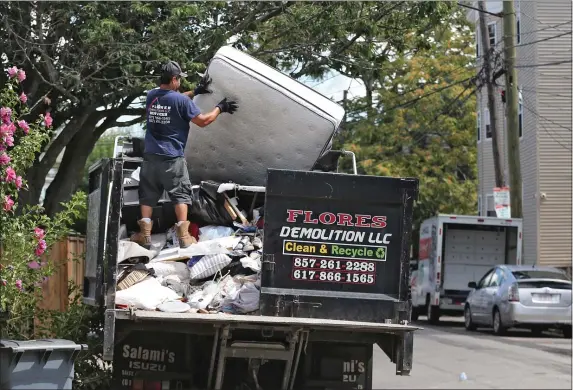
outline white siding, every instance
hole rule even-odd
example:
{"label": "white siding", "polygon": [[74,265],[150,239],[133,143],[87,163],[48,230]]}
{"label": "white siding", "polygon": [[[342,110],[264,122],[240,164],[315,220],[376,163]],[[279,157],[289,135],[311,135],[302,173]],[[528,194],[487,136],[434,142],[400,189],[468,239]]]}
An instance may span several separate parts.
{"label": "white siding", "polygon": [[[571,266],[572,240],[571,220],[572,216],[572,144],[571,140],[572,116],[571,81],[572,70],[570,62],[565,64],[535,67],[538,79],[537,92],[537,115],[528,111],[528,99],[524,101],[525,108],[524,113],[533,116],[537,116],[539,151],[539,192],[546,194],[546,198],[540,200],[540,240],[539,263],[555,266]],[[571,60],[571,33],[554,39],[555,36],[571,30],[571,23],[554,28],[546,28],[572,20],[572,2],[553,1],[535,3],[537,8],[537,29],[545,29],[537,33],[537,39],[549,39],[537,45],[537,64],[543,64]]]}

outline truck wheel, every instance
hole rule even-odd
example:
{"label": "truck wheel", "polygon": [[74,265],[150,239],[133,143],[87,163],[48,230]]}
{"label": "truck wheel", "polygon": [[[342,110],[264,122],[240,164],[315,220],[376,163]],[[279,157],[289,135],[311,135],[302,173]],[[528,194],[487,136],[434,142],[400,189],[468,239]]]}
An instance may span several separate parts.
{"label": "truck wheel", "polygon": [[501,318],[500,311],[496,308],[495,307],[493,314],[493,329],[495,334],[497,335],[501,335],[505,334],[506,330],[506,328],[503,324]]}
{"label": "truck wheel", "polygon": [[430,301],[428,301],[426,309],[427,309],[427,319],[430,324],[438,324],[439,320],[440,314],[439,306],[437,306],[431,305]]}
{"label": "truck wheel", "polygon": [[477,329],[477,328],[471,317],[471,310],[468,304],[465,308],[464,311],[464,321],[465,329],[469,331],[473,331]]}
{"label": "truck wheel", "polygon": [[411,312],[411,321],[417,321],[419,317],[419,308],[413,306]]}
{"label": "truck wheel", "polygon": [[563,327],[562,331],[565,338],[570,339],[572,338],[572,326],[570,325],[568,326]]}

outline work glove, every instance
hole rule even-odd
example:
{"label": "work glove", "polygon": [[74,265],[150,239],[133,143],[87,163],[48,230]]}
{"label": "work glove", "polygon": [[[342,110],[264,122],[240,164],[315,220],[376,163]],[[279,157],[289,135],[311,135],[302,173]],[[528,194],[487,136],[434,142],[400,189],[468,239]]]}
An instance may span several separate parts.
{"label": "work glove", "polygon": [[231,100],[227,100],[227,98],[225,98],[215,107],[219,107],[221,111],[221,113],[226,113],[233,114],[238,108],[238,106],[236,102]]}
{"label": "work glove", "polygon": [[196,96],[202,94],[207,94],[212,93],[212,91],[208,89],[208,88],[212,81],[208,74],[205,74],[199,82],[195,89],[194,90],[194,96]]}

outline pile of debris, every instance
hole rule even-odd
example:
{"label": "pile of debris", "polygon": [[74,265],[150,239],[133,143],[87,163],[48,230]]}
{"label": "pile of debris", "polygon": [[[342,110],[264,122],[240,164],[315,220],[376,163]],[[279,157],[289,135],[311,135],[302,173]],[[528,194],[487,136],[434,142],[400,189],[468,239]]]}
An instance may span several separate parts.
{"label": "pile of debris", "polygon": [[152,234],[152,247],[148,250],[127,239],[119,240],[116,303],[117,308],[133,308],[143,310],[158,310],[168,312],[228,313],[237,314],[256,314],[259,307],[260,279],[263,239],[263,210],[260,208],[251,213],[255,216],[252,222],[234,223],[234,227],[211,225],[200,227],[192,222],[188,232],[198,241],[186,248],[180,248],[174,228],[163,234]]}

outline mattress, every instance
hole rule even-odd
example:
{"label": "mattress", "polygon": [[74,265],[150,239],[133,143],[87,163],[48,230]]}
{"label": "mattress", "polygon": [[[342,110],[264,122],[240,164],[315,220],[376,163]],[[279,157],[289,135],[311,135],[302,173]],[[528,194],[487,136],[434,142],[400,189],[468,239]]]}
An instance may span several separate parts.
{"label": "mattress", "polygon": [[205,180],[220,182],[232,181],[243,185],[262,186],[266,185],[266,172],[268,168],[300,170],[310,170],[326,148],[344,116],[344,109],[338,104],[310,88],[262,62],[227,45],[218,50],[206,70],[212,79],[211,89],[214,93],[196,96],[194,100],[202,112],[209,112],[224,96],[237,101],[240,109],[232,115],[226,113],[219,116],[217,120],[203,129],[191,123],[190,133],[185,152],[191,179],[195,183]]}

